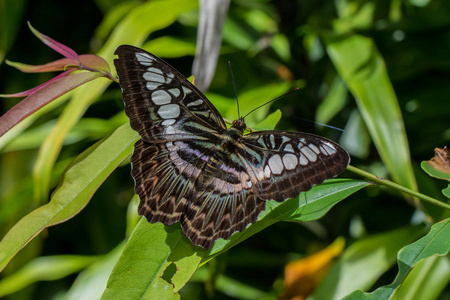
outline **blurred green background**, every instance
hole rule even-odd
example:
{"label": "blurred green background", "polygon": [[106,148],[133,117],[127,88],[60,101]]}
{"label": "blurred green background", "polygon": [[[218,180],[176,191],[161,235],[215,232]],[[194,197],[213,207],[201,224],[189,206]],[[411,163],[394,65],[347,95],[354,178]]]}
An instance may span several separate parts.
{"label": "blurred green background", "polygon": [[[281,110],[282,116],[276,128],[315,133],[337,141],[352,154],[352,164],[380,176],[389,176],[365,126],[352,95],[338,74],[327,52],[324,36],[349,29],[354,33],[372,39],[383,58],[402,113],[410,148],[412,162],[419,189],[423,193],[440,199],[445,183],[432,179],[420,170],[419,163],[434,156],[434,147],[442,148],[450,142],[450,17],[450,2],[445,0],[319,1],[297,0],[261,1],[232,1],[224,27],[223,42],[215,76],[208,95],[222,113],[234,109],[234,96],[227,61],[232,61],[238,94],[273,86],[274,97],[297,86],[301,89],[272,104],[270,112]],[[423,221],[424,216],[400,196],[386,189],[376,187],[363,190],[343,201],[320,220],[307,223],[277,223],[216,258],[208,268],[235,280],[226,284],[245,289],[238,293],[226,293],[230,286],[211,292],[211,277],[200,276],[181,291],[186,298],[249,299],[256,295],[265,295],[269,300],[281,293],[284,267],[287,262],[313,253],[332,243],[337,237],[344,237],[349,245],[372,234],[381,234]],[[28,30],[27,20],[41,32],[70,47],[80,54],[97,52],[125,13],[140,2],[134,1],[104,0],[91,1],[0,0],[0,94],[14,93],[32,88],[52,78],[54,74],[24,74],[6,65],[4,59],[31,64],[43,64],[61,57],[43,44]],[[84,210],[71,220],[45,230],[16,256],[0,276],[11,275],[36,257],[59,255],[84,255],[93,259],[82,262],[68,274],[53,273],[55,277],[44,278],[11,295],[7,299],[63,299],[75,280],[77,273],[101,255],[107,254],[123,241],[126,233],[127,211],[133,192],[133,181],[130,175],[130,166],[128,160],[108,177]],[[47,201],[36,196],[33,184],[33,170],[40,147],[64,108],[62,103],[39,117],[19,135],[0,145],[0,237],[4,236],[18,220]],[[64,169],[77,155],[127,121],[118,85],[113,83],[88,109],[66,137],[51,176],[50,188],[55,189]],[[151,45],[154,54],[161,56],[186,76],[190,76],[196,40],[198,11],[191,11],[181,15],[175,23],[151,34],[148,40],[169,37]],[[377,279],[374,287],[391,283],[397,271],[393,260],[391,269]],[[0,114],[4,113],[20,100],[14,99],[0,99]],[[263,90],[259,104],[272,99]],[[240,110],[249,111],[255,107],[253,101],[250,107],[245,102]],[[437,299],[446,299],[450,294],[448,287]],[[346,131],[324,127],[315,122],[328,124]],[[342,177],[358,177],[347,171]],[[250,297],[242,296],[246,287]]]}

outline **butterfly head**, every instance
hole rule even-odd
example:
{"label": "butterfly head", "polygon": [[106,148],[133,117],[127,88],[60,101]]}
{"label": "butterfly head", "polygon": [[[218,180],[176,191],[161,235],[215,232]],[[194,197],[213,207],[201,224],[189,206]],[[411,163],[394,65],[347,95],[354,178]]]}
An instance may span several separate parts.
{"label": "butterfly head", "polygon": [[232,127],[236,128],[237,129],[242,133],[243,133],[246,128],[246,125],[243,117],[242,117],[238,119],[233,121],[232,123]]}

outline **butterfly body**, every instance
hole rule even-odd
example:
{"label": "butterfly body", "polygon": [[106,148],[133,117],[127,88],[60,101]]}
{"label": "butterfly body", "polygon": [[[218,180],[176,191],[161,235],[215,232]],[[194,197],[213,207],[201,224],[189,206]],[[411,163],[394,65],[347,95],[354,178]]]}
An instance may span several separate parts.
{"label": "butterfly body", "polygon": [[145,216],[149,222],[161,222],[169,226],[180,221],[183,232],[195,245],[209,249],[218,238],[228,239],[234,232],[241,232],[250,224],[255,222],[269,200],[282,201],[294,197],[329,178],[336,176],[344,171],[349,162],[349,156],[344,149],[332,141],[310,134],[297,132],[269,131],[254,132],[244,135],[246,126],[243,118],[235,120],[228,130],[218,111],[201,92],[176,70],[162,60],[143,50],[132,46],[121,46],[115,51],[119,58],[115,60],[125,106],[125,111],[130,120],[131,127],[139,133],[141,138],[135,145],[132,157],[132,175],[135,180],[135,191],[140,197],[139,214]]}

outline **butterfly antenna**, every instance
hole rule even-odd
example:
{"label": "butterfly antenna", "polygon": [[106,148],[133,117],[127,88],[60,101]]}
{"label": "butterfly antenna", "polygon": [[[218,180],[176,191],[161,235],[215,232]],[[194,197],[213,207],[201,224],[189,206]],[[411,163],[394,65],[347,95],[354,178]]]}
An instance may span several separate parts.
{"label": "butterfly antenna", "polygon": [[238,119],[240,119],[239,103],[238,100],[236,87],[233,73],[231,63],[232,62],[228,61],[230,72],[232,80],[234,90],[235,94],[236,101],[237,103]]}
{"label": "butterfly antenna", "polygon": [[249,115],[249,114],[262,107],[275,101],[292,93],[298,90],[300,88],[296,88],[286,93],[271,100],[255,108],[248,113],[242,118],[244,118]]}
{"label": "butterfly antenna", "polygon": [[329,128],[333,129],[338,131],[345,132],[345,130],[338,127],[333,126],[322,123],[315,121],[308,120],[308,119],[296,116],[292,116],[292,118],[299,119],[303,121],[316,124]]}

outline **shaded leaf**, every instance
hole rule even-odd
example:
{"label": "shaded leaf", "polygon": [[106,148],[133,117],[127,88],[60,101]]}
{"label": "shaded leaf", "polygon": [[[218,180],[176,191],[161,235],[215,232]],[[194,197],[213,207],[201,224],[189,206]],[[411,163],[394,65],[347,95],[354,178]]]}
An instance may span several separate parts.
{"label": "shaded leaf", "polygon": [[422,169],[431,176],[434,177],[450,181],[450,149],[444,147],[443,149],[435,148],[435,156],[428,161],[423,161],[421,164]]}
{"label": "shaded leaf", "polygon": [[356,289],[368,289],[378,280],[381,275],[394,265],[397,253],[402,247],[411,242],[423,233],[423,227],[419,226],[412,226],[382,233],[362,239],[353,243],[350,247],[345,250],[343,254],[332,268],[318,288],[308,299],[316,300],[339,299]]}
{"label": "shaded leaf", "polygon": [[59,256],[54,256],[40,257],[33,260],[12,275],[6,277],[0,281],[0,297],[2,297],[16,292],[38,281],[48,281],[60,279],[79,271],[96,261],[99,257],[91,256],[61,255]]}
{"label": "shaded leaf", "polygon": [[361,291],[356,291],[344,298],[345,300],[356,299],[360,300],[371,299],[390,299],[403,282],[410,271],[417,263],[429,257],[440,255],[447,255],[450,250],[450,218],[433,225],[429,233],[417,241],[401,249],[398,254],[398,264],[399,270],[395,281],[390,285],[379,288],[371,293],[365,293]]}
{"label": "shaded leaf", "polygon": [[439,299],[439,295],[447,288],[450,281],[450,259],[446,256],[432,256],[417,263],[415,267],[413,268],[392,298],[394,300],[420,300],[425,299],[430,300],[435,299]]}
{"label": "shaded leaf", "polygon": [[96,260],[96,262],[92,264],[78,275],[73,285],[67,292],[63,299],[69,300],[90,299],[88,300],[100,299],[103,292],[106,287],[109,274],[110,274],[122,251],[125,243],[120,243],[117,247],[107,254]]}

